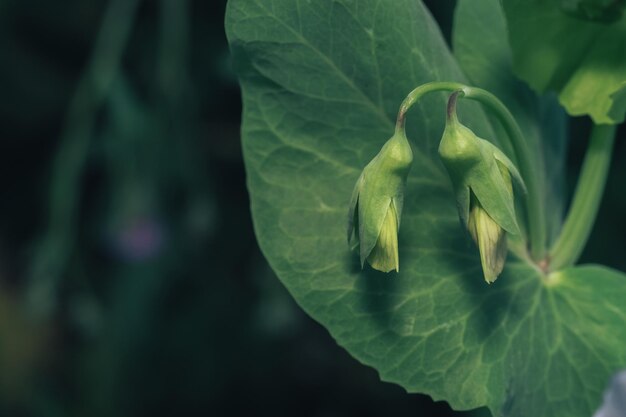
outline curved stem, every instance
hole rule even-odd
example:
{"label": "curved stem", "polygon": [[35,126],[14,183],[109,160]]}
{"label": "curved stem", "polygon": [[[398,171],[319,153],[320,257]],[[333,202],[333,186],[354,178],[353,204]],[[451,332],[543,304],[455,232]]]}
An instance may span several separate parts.
{"label": "curved stem", "polygon": [[558,238],[550,251],[550,269],[557,270],[575,264],[583,250],[590,235],[598,211],[605,185],[610,165],[612,152],[616,129],[615,125],[595,125],[592,131],[589,146],[583,164],[580,176],[569,211],[562,229]]}
{"label": "curved stem", "polygon": [[516,121],[508,109],[497,97],[485,90],[454,82],[432,82],[420,86],[413,90],[401,104],[397,119],[396,130],[403,129],[407,112],[412,105],[426,93],[437,91],[456,91],[460,92],[459,96],[477,101],[486,106],[495,113],[506,132],[515,155],[513,159],[517,162],[519,170],[526,184],[528,193],[525,200],[530,238],[530,253],[533,260],[537,262],[541,261],[545,256],[546,234],[546,225],[545,214],[542,207],[541,200],[539,173],[534,167],[531,152]]}
{"label": "curved stem", "polygon": [[468,87],[463,84],[455,82],[431,82],[422,85],[416,88],[409,93],[401,105],[398,113],[396,127],[396,131],[404,129],[406,114],[412,105],[424,95],[431,92],[444,91],[450,92],[461,91]]}

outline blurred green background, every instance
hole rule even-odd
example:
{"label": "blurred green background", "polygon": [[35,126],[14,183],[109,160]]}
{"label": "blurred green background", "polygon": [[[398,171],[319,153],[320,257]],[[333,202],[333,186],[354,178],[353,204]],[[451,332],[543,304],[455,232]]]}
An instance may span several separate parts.
{"label": "blurred green background", "polygon": [[[0,0],[0,416],[225,416],[248,415],[299,416],[462,416],[422,395],[408,395],[396,385],[379,382],[376,372],[357,363],[318,325],[301,312],[268,267],[257,246],[250,217],[239,138],[241,106],[236,76],[232,72],[223,26],[225,0]],[[626,210],[624,140],[618,140],[614,165],[600,219],[584,259],[626,270]],[[573,143],[568,157],[570,185],[574,184],[586,142],[587,120],[573,120]],[[453,0],[426,2],[449,35]]]}

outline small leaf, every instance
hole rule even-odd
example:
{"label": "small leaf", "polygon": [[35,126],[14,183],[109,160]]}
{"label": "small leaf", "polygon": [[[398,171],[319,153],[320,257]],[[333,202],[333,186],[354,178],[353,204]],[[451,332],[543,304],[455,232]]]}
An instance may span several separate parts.
{"label": "small leaf", "polygon": [[567,15],[561,8],[558,1],[534,0],[504,0],[503,4],[507,19],[516,73],[538,92],[556,91],[562,104],[571,116],[590,115],[596,124],[613,124],[623,122],[626,111],[626,16],[622,16],[618,21],[608,24],[587,21]]}

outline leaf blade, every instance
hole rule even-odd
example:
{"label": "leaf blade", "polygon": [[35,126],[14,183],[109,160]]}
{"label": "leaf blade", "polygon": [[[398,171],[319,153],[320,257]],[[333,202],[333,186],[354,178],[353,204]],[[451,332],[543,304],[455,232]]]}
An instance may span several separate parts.
{"label": "leaf blade", "polygon": [[[595,317],[590,303],[581,302],[591,285],[625,295],[623,274],[585,269],[581,276],[566,271],[547,285],[537,271],[522,261],[510,259],[500,279],[488,288],[483,282],[478,251],[467,241],[460,226],[449,180],[436,158],[437,144],[445,123],[445,97],[437,94],[418,104],[409,117],[409,137],[415,145],[415,163],[408,180],[399,240],[402,271],[393,278],[359,266],[358,256],[349,252],[345,239],[345,215],[353,188],[363,166],[374,156],[393,131],[381,115],[392,118],[405,94],[419,83],[439,79],[465,81],[426,9],[418,2],[403,0],[386,3],[367,0],[322,2],[230,0],[226,27],[244,94],[243,145],[255,230],[262,250],[276,273],[302,308],[328,329],[332,336],[358,360],[377,369],[384,380],[398,383],[411,392],[422,392],[447,401],[458,410],[488,405],[493,412],[505,415],[570,416],[589,415],[600,392],[573,378],[572,390],[582,393],[561,409],[565,396],[545,384],[579,369],[568,364],[564,343],[554,344],[555,334],[566,332],[563,322],[569,303],[575,303],[584,314],[572,317],[585,324],[584,315]],[[612,341],[604,346],[578,347],[575,353],[597,368],[589,379],[594,387],[625,360]],[[615,301],[598,316],[612,323],[603,329],[591,325],[584,330],[590,341],[605,343],[604,333],[610,330],[618,342],[626,339],[617,319],[625,310]],[[477,106],[464,106],[462,117],[485,137],[489,137],[489,121]],[[331,7],[349,8],[361,24],[350,27],[356,36],[345,36],[346,25],[331,17]],[[334,70],[308,44],[293,48],[294,30],[306,37],[321,36],[308,42],[334,61]],[[281,27],[265,15],[274,13],[290,24],[291,31]],[[548,294],[558,294],[559,314],[555,314]],[[556,355],[545,355],[544,343],[556,346]],[[607,352],[600,361],[592,350],[601,348]],[[353,86],[335,72],[339,70],[351,79]],[[373,29],[375,54],[369,33]],[[375,67],[374,62],[396,64]],[[382,3],[386,10],[375,9]]]}

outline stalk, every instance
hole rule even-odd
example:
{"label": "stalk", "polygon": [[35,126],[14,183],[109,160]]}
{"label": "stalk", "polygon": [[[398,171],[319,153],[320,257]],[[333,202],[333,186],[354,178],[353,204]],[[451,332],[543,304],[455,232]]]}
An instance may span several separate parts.
{"label": "stalk", "polygon": [[105,101],[120,70],[122,56],[133,26],[140,0],[110,0],[103,18],[100,30],[96,39],[92,55],[78,84],[67,113],[58,151],[54,158],[51,175],[47,225],[47,229],[40,242],[34,257],[27,297],[31,309],[37,314],[45,315],[53,309],[55,298],[54,291],[75,249],[76,232],[79,215],[79,205],[82,176],[84,172],[98,112]]}
{"label": "stalk", "polygon": [[616,125],[595,125],[592,131],[589,146],[583,164],[580,176],[569,211],[559,236],[550,251],[550,270],[558,270],[575,264],[579,258],[587,242],[597,215],[607,178],[610,165],[616,129]]}

